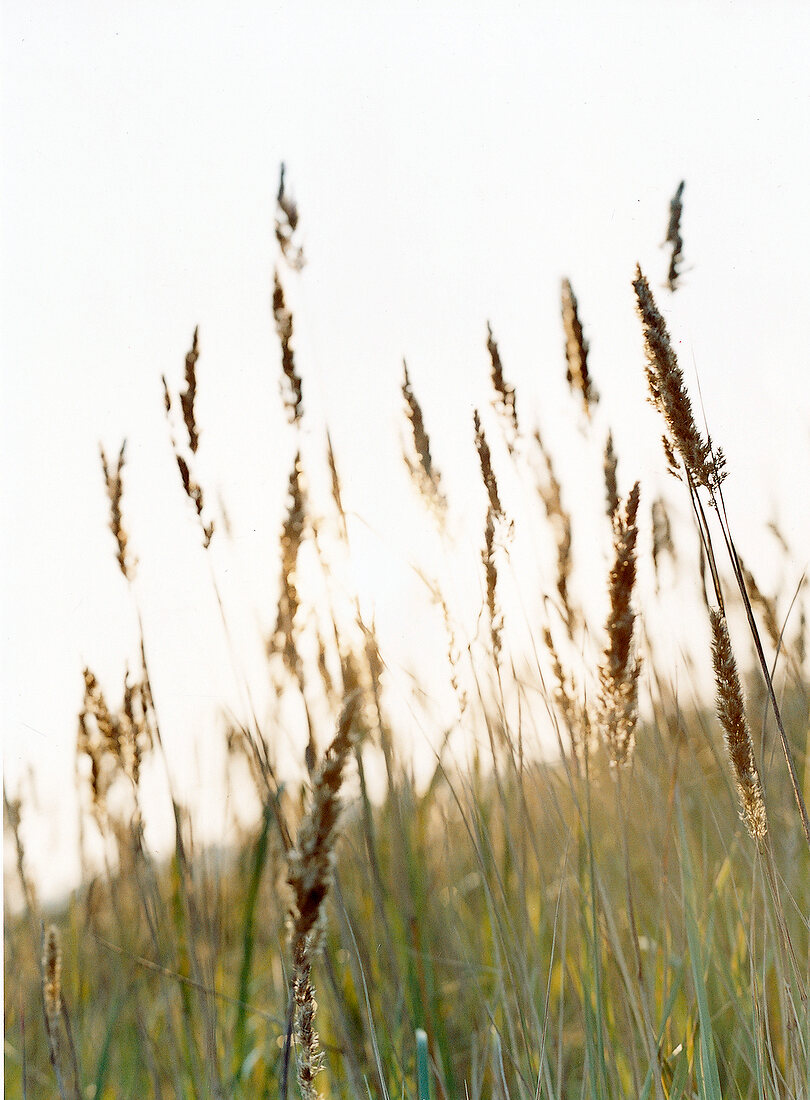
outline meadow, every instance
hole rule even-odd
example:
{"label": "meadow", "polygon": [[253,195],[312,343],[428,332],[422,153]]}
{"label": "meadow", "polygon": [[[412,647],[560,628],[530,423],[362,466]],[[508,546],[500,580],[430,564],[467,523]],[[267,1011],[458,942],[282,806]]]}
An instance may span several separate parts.
{"label": "meadow", "polygon": [[[426,779],[416,775],[412,749],[387,691],[387,658],[359,599],[331,602],[335,561],[352,559],[351,521],[344,508],[339,459],[326,436],[317,475],[299,450],[292,465],[279,541],[277,609],[265,650],[278,707],[270,717],[247,711],[224,729],[229,799],[256,804],[255,818],[226,849],[201,846],[165,759],[159,695],[153,693],[147,634],[139,637],[140,663],[115,691],[85,668],[74,780],[82,791],[82,838],[92,833],[102,854],[62,908],[44,912],[26,868],[23,823],[31,808],[4,791],[7,865],[21,904],[5,914],[5,1095],[19,1097],[393,1098],[494,1100],[796,1098],[810,1096],[810,824],[808,820],[810,701],[801,592],[763,593],[737,544],[723,501],[724,454],[697,418],[664,318],[682,266],[682,185],[670,202],[666,286],[653,288],[641,269],[630,273],[639,321],[639,365],[660,418],[673,495],[688,503],[694,529],[675,531],[665,501],[626,476],[610,436],[597,441],[605,459],[592,473],[604,506],[606,616],[598,620],[574,595],[577,560],[563,474],[521,405],[491,328],[486,339],[492,402],[470,421],[470,451],[480,488],[480,542],[470,549],[481,581],[475,638],[465,632],[450,600],[425,570],[449,704]],[[179,389],[164,378],[164,401],[178,479],[205,552],[228,532],[195,468],[204,430],[194,413],[203,343],[195,329]],[[296,328],[284,291],[305,262],[282,170],[275,221],[278,258],[272,291],[282,396],[293,437],[306,418],[306,376],[296,360]],[[676,683],[647,628],[638,573],[666,586],[677,572],[706,620],[687,669]],[[454,510],[431,449],[432,410],[422,408],[407,364],[402,373],[404,459],[427,526],[442,540]],[[516,473],[529,486],[552,575],[525,582],[529,645],[517,653],[509,619],[519,611],[505,592],[511,549],[527,517],[511,514],[503,484]],[[587,433],[599,395],[588,365],[587,326],[570,281],[561,284],[560,360]],[[100,460],[120,581],[132,587],[135,571],[127,525],[126,448]],[[165,768],[175,837],[171,858],[159,860],[146,842],[140,778],[147,768]],[[278,751],[292,714],[302,750],[299,770],[281,768]],[[330,488],[321,500],[311,490],[320,477]],[[419,720],[437,721],[428,698]],[[699,541],[700,557],[675,552]]]}

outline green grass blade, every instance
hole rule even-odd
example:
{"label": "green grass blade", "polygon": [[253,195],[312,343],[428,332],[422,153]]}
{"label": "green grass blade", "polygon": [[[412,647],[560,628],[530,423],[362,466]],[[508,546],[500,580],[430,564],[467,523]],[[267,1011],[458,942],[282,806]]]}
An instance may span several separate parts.
{"label": "green grass blade", "polygon": [[701,942],[694,906],[695,890],[694,877],[687,842],[681,805],[678,799],[677,809],[680,838],[681,870],[684,911],[691,970],[698,1004],[699,1024],[699,1033],[697,1037],[699,1057],[695,1066],[700,1100],[723,1100],[720,1085],[708,996],[704,980]]}

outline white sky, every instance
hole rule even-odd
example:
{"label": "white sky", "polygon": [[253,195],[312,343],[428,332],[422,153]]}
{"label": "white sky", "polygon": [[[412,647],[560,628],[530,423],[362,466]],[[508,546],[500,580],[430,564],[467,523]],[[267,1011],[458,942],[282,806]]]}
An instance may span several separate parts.
{"label": "white sky", "polygon": [[[571,277],[592,349],[591,368],[602,396],[596,437],[613,426],[625,489],[639,475],[652,496],[663,481],[656,418],[645,405],[641,342],[629,283],[637,259],[659,287],[668,261],[662,249],[670,195],[686,178],[684,287],[673,300],[661,294],[691,385],[697,369],[712,435],[728,453],[728,501],[749,558],[772,583],[796,583],[810,556],[808,351],[810,20],[806,5],[691,3],[421,5],[18,2],[2,7],[3,673],[5,778],[13,792],[30,761],[37,769],[41,817],[28,825],[32,851],[58,850],[64,873],[49,872],[54,891],[71,876],[73,745],[84,663],[96,669],[113,701],[136,636],[132,602],[116,569],[97,451],[129,439],[125,518],[140,565],[138,586],[165,728],[175,730],[178,758],[189,757],[189,731],[216,729],[216,706],[232,689],[203,557],[172,466],[161,402],[161,372],[178,385],[194,324],[200,324],[198,419],[203,428],[199,475],[213,502],[220,486],[238,533],[236,550],[217,559],[222,585],[270,626],[276,596],[278,515],[294,445],[278,401],[278,355],[269,306],[275,193],[281,159],[299,204],[308,265],[299,282],[288,276],[313,454],[328,418],[350,505],[373,526],[374,535],[357,534],[363,592],[391,637],[410,638],[404,582],[413,542],[399,455],[401,359],[406,356],[452,500],[478,533],[483,514],[471,438],[471,409],[488,404],[485,322],[490,318],[527,427],[538,421],[556,455],[572,507],[598,478],[598,454],[584,449],[565,384],[558,301],[560,277]],[[792,543],[794,560],[776,573],[764,524],[776,515]],[[261,677],[254,635],[241,658]]]}

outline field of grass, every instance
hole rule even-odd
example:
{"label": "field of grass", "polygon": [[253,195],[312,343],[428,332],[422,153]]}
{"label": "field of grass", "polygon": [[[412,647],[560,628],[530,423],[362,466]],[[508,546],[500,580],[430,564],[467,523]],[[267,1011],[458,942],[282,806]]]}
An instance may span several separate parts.
{"label": "field of grass", "polygon": [[[657,300],[678,290],[681,186],[671,204],[669,287],[653,292],[639,269],[633,278],[640,324],[639,359],[661,420],[666,457],[693,512],[702,552],[693,592],[709,626],[689,657],[713,674],[716,702],[674,685],[643,630],[637,582],[638,532],[651,518],[656,577],[681,534],[670,530],[665,502],[646,500],[643,485],[620,493],[612,441],[605,440],[603,523],[610,554],[606,621],[595,622],[573,597],[571,522],[553,460],[539,434],[525,430],[493,332],[488,332],[493,404],[471,423],[482,485],[480,637],[466,639],[441,591],[434,591],[455,718],[441,733],[428,782],[416,781],[413,757],[386,692],[386,656],[357,602],[351,615],[309,606],[298,554],[331,538],[352,555],[337,460],[327,438],[323,464],[332,486],[328,510],[310,506],[306,463],[295,457],[280,542],[278,609],[266,656],[279,699],[295,699],[309,733],[299,774],[279,774],[279,721],[247,713],[226,731],[230,798],[255,798],[258,818],[231,850],[197,845],[189,815],[168,777],[175,829],[173,856],[159,861],[144,842],[141,769],[164,762],[159,699],[152,696],[148,637],[140,637],[142,662],[114,703],[88,668],[77,745],[77,773],[88,809],[83,827],[103,838],[105,858],[58,912],[42,913],[26,870],[21,824],[30,808],[6,793],[5,824],[23,906],[5,916],[5,1095],[18,1097],[409,1098],[427,1099],[798,1098],[810,1096],[810,839],[806,808],[810,698],[802,616],[788,614],[794,593],[764,594],[742,561],[723,505],[723,456],[698,427]],[[531,625],[532,653],[513,653],[502,582],[519,516],[508,516],[499,484],[508,463],[530,482],[557,562],[543,618]],[[284,285],[298,276],[297,216],[281,175],[276,226],[279,255],[272,300],[291,433],[299,432],[306,405]],[[180,394],[163,385],[179,480],[197,515],[204,548],[223,534],[194,471],[200,437],[194,407],[200,345],[195,331]],[[450,509],[408,368],[402,384],[408,466],[428,523],[442,531]],[[586,426],[598,397],[574,290],[562,285],[563,359]],[[126,532],[125,451],[101,458],[122,584],[135,573]]]}

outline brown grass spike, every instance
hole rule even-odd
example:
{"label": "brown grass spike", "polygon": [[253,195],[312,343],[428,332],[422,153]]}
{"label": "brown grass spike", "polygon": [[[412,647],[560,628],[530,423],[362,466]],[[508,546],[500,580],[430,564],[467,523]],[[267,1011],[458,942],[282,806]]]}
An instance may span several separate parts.
{"label": "brown grass spike", "polygon": [[720,611],[710,608],[712,636],[712,654],[716,685],[716,703],[718,717],[725,732],[725,739],[740,800],[742,818],[752,838],[759,844],[764,842],[768,828],[763,792],[755,760],[752,738],[745,714],[743,696],[725,617]]}
{"label": "brown grass spike", "polygon": [[692,481],[711,490],[717,486],[718,479],[709,444],[703,438],[695,422],[690,398],[686,390],[684,378],[671,343],[664,319],[658,309],[646,278],[638,266],[633,284],[637,299],[637,309],[643,325],[646,357],[646,372],[651,402],[663,416],[669,429],[668,458],[671,464],[673,450],[679,454]]}
{"label": "brown grass spike", "polygon": [[599,674],[600,686],[599,704],[602,730],[614,767],[628,763],[632,755],[638,712],[638,684],[640,661],[633,651],[635,620],[632,598],[636,577],[637,516],[640,489],[637,481],[628,497],[623,512],[617,512],[614,523],[614,562],[609,579],[609,610],[606,628],[608,640]]}
{"label": "brown grass spike", "polygon": [[590,417],[593,406],[598,402],[599,397],[590,377],[588,365],[589,344],[585,338],[578,311],[578,303],[569,280],[563,279],[561,292],[562,318],[566,341],[567,380],[573,391],[578,392],[581,397],[586,415]]}

